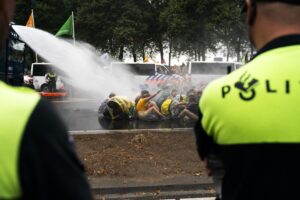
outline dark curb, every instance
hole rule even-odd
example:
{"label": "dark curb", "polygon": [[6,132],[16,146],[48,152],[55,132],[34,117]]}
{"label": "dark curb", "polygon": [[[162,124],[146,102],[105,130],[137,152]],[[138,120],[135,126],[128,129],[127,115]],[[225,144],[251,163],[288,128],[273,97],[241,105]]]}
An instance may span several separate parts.
{"label": "dark curb", "polygon": [[177,177],[151,183],[140,182],[136,181],[126,181],[119,179],[94,179],[90,180],[93,192],[99,199],[105,198],[106,199],[146,199],[159,199],[165,197],[179,197],[183,198],[194,197],[214,197],[215,193],[213,189],[213,184],[212,179],[208,177],[192,176],[185,176],[181,177]]}
{"label": "dark curb", "polygon": [[173,128],[175,129],[170,128],[168,129],[137,129],[119,130],[84,130],[74,131],[70,131],[68,132],[72,135],[88,135],[107,134],[111,134],[122,133],[126,134],[131,133],[153,133],[151,132],[160,133],[176,133],[185,132],[189,132],[193,131],[193,128]]}

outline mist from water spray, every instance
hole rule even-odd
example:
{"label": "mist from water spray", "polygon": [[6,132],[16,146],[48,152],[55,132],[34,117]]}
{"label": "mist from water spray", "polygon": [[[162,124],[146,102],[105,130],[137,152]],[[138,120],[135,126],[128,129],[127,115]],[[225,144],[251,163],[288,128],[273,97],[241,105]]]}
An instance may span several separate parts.
{"label": "mist from water spray", "polygon": [[32,48],[36,53],[48,62],[52,63],[53,65],[66,73],[68,78],[64,80],[76,88],[79,88],[85,91],[91,96],[103,99],[107,97],[110,92],[114,92],[119,95],[123,95],[132,98],[139,92],[138,83],[134,81],[133,74],[128,71],[128,68],[120,68],[112,73],[104,67],[108,65],[106,60],[97,55],[95,49],[91,46],[85,43],[79,42],[74,46],[72,41],[58,38],[47,32],[41,30],[23,26],[14,25],[13,28],[26,44]]}

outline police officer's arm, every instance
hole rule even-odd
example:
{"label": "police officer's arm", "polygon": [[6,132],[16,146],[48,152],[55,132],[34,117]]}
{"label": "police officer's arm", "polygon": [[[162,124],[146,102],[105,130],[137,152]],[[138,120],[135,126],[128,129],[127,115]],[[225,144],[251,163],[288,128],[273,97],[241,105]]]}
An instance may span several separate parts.
{"label": "police officer's arm", "polygon": [[210,176],[212,175],[211,169],[210,169],[208,161],[208,156],[212,154],[216,153],[216,146],[214,143],[212,138],[208,136],[206,132],[204,130],[201,123],[202,118],[202,114],[200,110],[197,111],[199,111],[198,114],[199,117],[197,122],[194,128],[194,131],[196,136],[196,140],[197,150],[200,157],[203,161],[206,169],[207,171],[207,175]]}
{"label": "police officer's arm", "polygon": [[75,152],[73,144],[68,135],[67,130],[55,111],[54,107],[45,100],[41,100],[32,114],[29,120],[23,137],[21,142],[19,164],[20,180],[24,199],[92,199],[89,186],[84,174],[84,169]]}
{"label": "police officer's arm", "polygon": [[194,131],[196,136],[196,140],[197,150],[199,155],[202,160],[204,160],[206,159],[208,155],[216,153],[216,146],[214,143],[213,138],[208,136],[208,135],[203,128],[202,125],[201,120],[202,122],[202,114],[200,110],[199,110],[198,114],[199,118],[194,128]]}

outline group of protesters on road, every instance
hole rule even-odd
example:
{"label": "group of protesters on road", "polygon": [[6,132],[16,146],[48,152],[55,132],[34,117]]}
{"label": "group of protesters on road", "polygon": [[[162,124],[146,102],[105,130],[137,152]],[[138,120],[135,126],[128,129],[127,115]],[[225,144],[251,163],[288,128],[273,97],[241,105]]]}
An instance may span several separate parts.
{"label": "group of protesters on road", "polygon": [[201,90],[197,90],[194,88],[190,89],[186,94],[179,94],[177,89],[174,88],[170,90],[168,89],[159,90],[156,92],[151,94],[148,90],[141,90],[140,94],[136,97],[134,102],[129,99],[131,98],[116,95],[115,93],[111,93],[108,98],[103,101],[100,106],[98,112],[101,118],[112,120],[125,119],[136,119],[146,121],[173,120],[182,120],[186,122],[193,122],[198,120],[198,104],[201,94]]}

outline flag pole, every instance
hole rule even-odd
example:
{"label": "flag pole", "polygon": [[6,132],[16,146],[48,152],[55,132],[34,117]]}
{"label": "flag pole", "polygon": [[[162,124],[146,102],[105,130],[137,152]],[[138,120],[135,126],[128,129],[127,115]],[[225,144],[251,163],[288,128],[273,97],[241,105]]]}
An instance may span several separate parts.
{"label": "flag pole", "polygon": [[[35,24],[34,15],[33,9],[31,9],[32,18],[33,24],[34,29],[35,28]],[[36,51],[35,54],[36,63],[38,63],[38,57]]]}
{"label": "flag pole", "polygon": [[75,28],[74,17],[74,13],[72,10],[72,24],[73,28],[72,26],[73,32],[73,41],[75,47]]}

